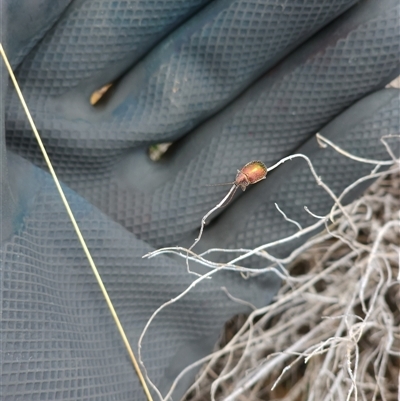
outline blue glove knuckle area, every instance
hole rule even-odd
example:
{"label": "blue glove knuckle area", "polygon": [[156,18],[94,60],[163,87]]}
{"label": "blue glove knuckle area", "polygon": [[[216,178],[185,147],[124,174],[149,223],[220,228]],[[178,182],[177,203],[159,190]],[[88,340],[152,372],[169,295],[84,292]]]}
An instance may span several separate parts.
{"label": "blue glove knuckle area", "polygon": [[[398,73],[399,33],[398,28],[399,5],[397,1],[388,0],[380,2],[367,1],[355,7],[306,43],[270,71],[227,107],[188,135],[165,162],[155,165],[147,159],[143,149],[143,141],[151,139],[158,129],[145,131],[139,142],[137,134],[143,124],[152,127],[158,124],[157,118],[143,119],[140,110],[148,110],[149,116],[154,112],[150,102],[141,108],[140,101],[135,102],[138,114],[108,120],[108,111],[99,119],[90,113],[71,120],[65,101],[62,107],[67,111],[59,115],[57,99],[48,98],[44,103],[35,104],[35,117],[42,128],[41,132],[49,145],[53,160],[62,179],[100,209],[141,238],[156,246],[175,244],[197,227],[202,216],[221,199],[224,188],[202,188],[206,184],[233,180],[236,169],[253,159],[259,159],[269,165],[291,152],[340,112],[366,94],[385,85],[392,76]],[[15,103],[11,100],[7,122],[9,146],[40,165],[41,157]],[[168,138],[169,126],[177,122],[171,110],[171,118],[167,112],[162,125]],[[174,98],[173,74],[170,83],[161,86],[167,98]],[[160,111],[161,100],[154,110]],[[152,91],[155,87],[151,85],[145,91]],[[181,115],[181,109],[177,106],[176,112]],[[192,74],[192,68],[188,68],[187,74]],[[213,62],[208,65],[212,73]],[[38,94],[33,99],[42,99]]]}
{"label": "blue glove knuckle area", "polygon": [[[143,114],[143,119],[158,117],[157,107],[161,100],[163,113],[167,102],[173,112],[175,102],[197,115],[216,103],[222,104],[269,65],[286,51],[314,32],[353,4],[356,0],[342,0],[318,2],[308,1],[301,5],[292,0],[283,5],[278,1],[233,1],[220,0],[200,11],[159,45],[129,76],[142,78],[141,69],[145,70],[146,78],[128,89],[133,102],[125,101],[121,109],[129,108],[128,119],[135,112],[140,111],[140,100],[148,102],[141,107],[153,110],[155,116]],[[95,78],[102,70],[115,70],[109,80],[114,78],[128,67],[117,64],[127,56],[131,64],[136,61],[169,31],[207,2],[198,0],[150,1],[86,1],[74,1],[56,25],[19,68],[19,77],[29,91],[55,96],[62,94],[79,84],[83,86],[88,78]],[[162,119],[173,117],[162,114]]]}
{"label": "blue glove knuckle area", "polygon": [[[90,83],[94,91],[93,82],[114,79],[131,64],[135,62],[165,35],[200,7],[208,2],[203,0],[143,1],[85,0],[75,0],[55,25],[19,67],[18,77],[26,91],[34,96],[42,95],[56,97],[69,91],[78,85],[85,86],[90,78],[95,80]],[[108,74],[103,73],[106,69]]]}
{"label": "blue glove knuckle area", "polygon": [[[354,3],[348,0],[318,2],[308,1],[303,6],[292,0],[284,7],[277,1],[218,1],[202,10],[158,46],[121,81],[113,99],[105,110],[97,113],[88,106],[87,100],[94,89],[117,77],[149,49],[157,41],[153,37],[170,16],[182,13],[186,16],[199,6],[199,2],[158,2],[161,11],[156,8],[154,2],[79,2],[68,10],[61,20],[19,68],[18,77],[28,98],[34,99],[33,112],[45,135],[63,142],[64,147],[76,138],[78,131],[88,142],[80,148],[81,163],[86,163],[86,155],[93,156],[92,148],[97,148],[101,139],[115,139],[107,145],[114,148],[98,157],[111,162],[127,148],[145,141],[163,140],[181,135],[227,103],[263,72],[307,37]],[[16,102],[10,101],[9,120],[18,120],[21,116],[10,114],[17,110]],[[168,26],[156,36],[157,40],[168,31]],[[53,124],[58,114],[57,129]],[[179,14],[173,22],[179,21]]]}

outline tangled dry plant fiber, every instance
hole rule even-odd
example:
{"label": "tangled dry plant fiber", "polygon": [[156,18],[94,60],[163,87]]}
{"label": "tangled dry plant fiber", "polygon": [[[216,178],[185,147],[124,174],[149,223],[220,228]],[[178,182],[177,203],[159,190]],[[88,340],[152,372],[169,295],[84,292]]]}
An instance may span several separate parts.
{"label": "tangled dry plant fiber", "polygon": [[198,376],[198,381],[192,386],[189,399],[195,401],[216,400],[283,400],[287,401],[308,400],[312,401],[333,400],[397,400],[399,395],[400,337],[399,247],[400,243],[400,175],[398,166],[387,172],[358,200],[345,208],[356,227],[358,234],[356,238],[347,218],[343,215],[329,228],[330,237],[321,242],[314,240],[308,241],[308,249],[295,259],[289,268],[293,279],[286,280],[273,304],[253,312],[229,342],[216,351]]}
{"label": "tangled dry plant fiber", "polygon": [[[324,147],[329,145],[344,156],[374,166],[370,174],[354,182],[337,197],[320,178],[306,155],[297,154],[281,160],[277,165],[297,156],[305,159],[317,183],[330,194],[334,202],[331,212],[326,216],[315,216],[316,224],[300,229],[297,234],[253,249],[228,250],[211,249],[200,255],[181,247],[162,248],[143,257],[154,257],[160,254],[173,254],[194,261],[210,268],[208,272],[196,278],[186,290],[157,309],[149,320],[139,340],[139,359],[145,369],[140,352],[141,342],[151,322],[161,310],[185,296],[193,287],[222,269],[240,272],[243,276],[273,271],[283,279],[283,286],[272,304],[252,312],[227,344],[223,344],[212,354],[186,368],[176,379],[167,395],[163,397],[158,391],[159,399],[169,400],[177,381],[190,369],[204,365],[195,383],[188,391],[188,399],[195,401],[216,400],[234,401],[283,400],[288,401],[394,400],[399,398],[400,331],[399,259],[400,243],[400,161],[386,142],[389,138],[399,140],[399,135],[384,136],[382,140],[392,160],[384,161],[364,159],[354,156],[317,134],[316,139]],[[279,259],[269,253],[267,249],[323,227],[326,229],[295,250],[287,258]],[[362,182],[372,178],[379,179],[362,198],[344,207],[340,201],[347,192]],[[241,261],[255,254],[271,262],[267,268],[251,269],[240,265]],[[215,263],[206,258],[211,252],[241,252],[241,255],[227,263]],[[380,171],[380,167],[392,165],[390,171]],[[146,379],[156,389],[145,371]]]}

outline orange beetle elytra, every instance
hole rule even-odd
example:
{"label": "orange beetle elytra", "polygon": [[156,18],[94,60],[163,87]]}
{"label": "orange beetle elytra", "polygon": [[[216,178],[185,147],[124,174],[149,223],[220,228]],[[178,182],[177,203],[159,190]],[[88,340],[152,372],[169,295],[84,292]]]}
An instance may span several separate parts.
{"label": "orange beetle elytra", "polygon": [[260,161],[251,161],[244,166],[241,170],[238,170],[236,178],[234,184],[238,187],[240,186],[243,191],[245,191],[246,187],[250,185],[250,184],[254,184],[266,178],[267,170],[266,166]]}

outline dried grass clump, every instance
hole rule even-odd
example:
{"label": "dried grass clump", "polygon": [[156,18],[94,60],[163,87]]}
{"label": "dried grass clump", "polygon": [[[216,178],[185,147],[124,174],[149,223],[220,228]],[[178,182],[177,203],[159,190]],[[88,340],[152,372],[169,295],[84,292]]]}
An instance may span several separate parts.
{"label": "dried grass clump", "polygon": [[[383,175],[361,198],[345,208],[348,216],[344,214],[329,228],[330,238],[321,242],[312,240],[308,249],[299,255],[289,268],[291,276],[286,279],[274,303],[252,313],[247,319],[242,316],[231,322],[224,336],[232,337],[227,344],[221,343],[202,370],[188,397],[192,401],[223,399],[228,401],[237,400],[281,400],[290,401],[307,400],[311,401],[336,400],[397,400],[399,395],[400,337],[399,247],[400,243],[400,177],[398,168]],[[354,225],[358,235],[354,235]],[[349,215],[353,223],[349,223]]]}

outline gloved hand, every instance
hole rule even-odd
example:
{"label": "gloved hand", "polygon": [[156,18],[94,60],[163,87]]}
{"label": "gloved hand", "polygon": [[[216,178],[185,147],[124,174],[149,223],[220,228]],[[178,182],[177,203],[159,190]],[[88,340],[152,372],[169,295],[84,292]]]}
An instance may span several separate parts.
{"label": "gloved hand", "polygon": [[[203,215],[223,197],[227,188],[205,185],[234,180],[236,170],[255,158],[269,166],[290,153],[308,153],[320,175],[336,194],[372,167],[346,159],[331,150],[318,148],[314,135],[319,129],[344,149],[363,157],[388,158],[378,139],[385,133],[398,133],[398,91],[382,91],[345,110],[366,95],[383,87],[399,73],[398,1],[394,0],[357,2],[353,0],[295,1],[148,1],[99,1],[7,0],[3,14],[2,37],[27,101],[58,175],[69,189],[67,194],[133,346],[149,317],[158,306],[178,294],[194,280],[186,271],[184,262],[165,257],[145,261],[140,257],[154,247],[192,244]],[[28,162],[44,168],[41,155],[13,88],[2,91],[8,154],[2,158],[3,279],[4,391],[9,400],[31,396],[69,399],[143,399],[143,394],[49,176]],[[247,309],[228,298],[221,288],[260,307],[270,301],[280,286],[276,275],[269,274],[243,281],[239,275],[222,271],[194,288],[184,299],[163,311],[154,321],[143,345],[143,355],[150,377],[164,394],[175,377],[185,366],[210,352],[225,319]],[[290,218],[306,226],[313,218],[302,209],[305,204],[315,214],[326,214],[333,202],[316,184],[303,160],[296,160],[280,167],[255,186],[238,196],[207,229],[195,250],[199,252],[210,247],[251,248],[296,232],[275,208],[275,201]],[[148,147],[159,142],[175,142],[158,163],[148,158]],[[92,92],[113,81],[113,86],[95,107],[89,103]],[[173,395],[178,400],[191,380],[187,375]],[[298,243],[275,250],[277,255],[287,255]],[[266,260],[251,259],[251,266],[266,266]]]}

